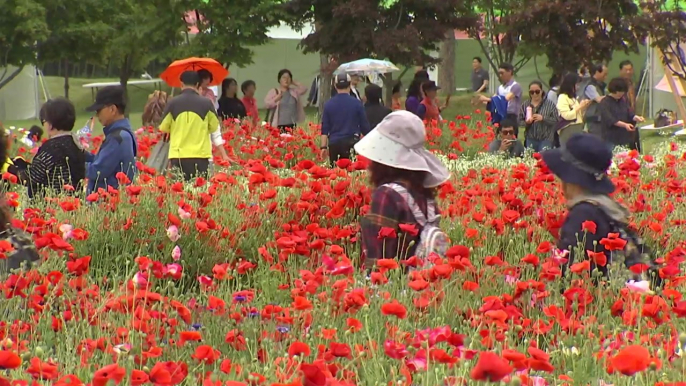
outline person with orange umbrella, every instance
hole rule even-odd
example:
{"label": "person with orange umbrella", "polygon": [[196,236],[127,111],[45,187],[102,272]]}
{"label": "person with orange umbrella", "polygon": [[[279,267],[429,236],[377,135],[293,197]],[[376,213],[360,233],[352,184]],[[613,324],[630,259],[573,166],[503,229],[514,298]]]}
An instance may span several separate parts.
{"label": "person with orange umbrella", "polygon": [[173,168],[180,169],[186,182],[198,176],[207,176],[212,158],[212,146],[216,149],[224,161],[230,161],[223,146],[225,142],[221,136],[220,123],[215,109],[209,99],[199,95],[201,81],[197,71],[190,70],[182,73],[179,78],[183,90],[180,95],[171,100],[166,106],[165,115],[159,127],[160,132],[169,133],[169,152],[168,157]]}
{"label": "person with orange umbrella", "polygon": [[193,71],[198,72],[203,81],[202,85],[204,89],[210,86],[217,86],[221,84],[224,78],[228,76],[229,72],[222,64],[215,60],[210,58],[204,58],[192,57],[186,59],[174,61],[168,67],[159,77],[169,85],[178,88],[182,87],[180,79],[181,74],[187,71]]}

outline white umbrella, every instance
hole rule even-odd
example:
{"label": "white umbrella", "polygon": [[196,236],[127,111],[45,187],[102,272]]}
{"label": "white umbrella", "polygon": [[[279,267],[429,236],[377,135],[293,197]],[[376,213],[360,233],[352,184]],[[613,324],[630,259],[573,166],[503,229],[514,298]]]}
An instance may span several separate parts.
{"label": "white umbrella", "polygon": [[372,59],[361,59],[340,65],[336,71],[336,73],[358,73],[367,75],[372,74],[381,74],[399,71],[399,68],[389,61]]}

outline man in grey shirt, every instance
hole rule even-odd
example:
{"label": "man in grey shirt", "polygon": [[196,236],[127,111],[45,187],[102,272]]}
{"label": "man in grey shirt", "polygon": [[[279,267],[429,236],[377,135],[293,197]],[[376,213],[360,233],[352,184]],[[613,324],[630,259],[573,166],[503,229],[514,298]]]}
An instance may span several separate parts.
{"label": "man in grey shirt", "polygon": [[482,66],[482,59],[478,56],[473,58],[472,66],[473,68],[471,75],[472,90],[477,93],[488,92],[489,76],[487,71]]}
{"label": "man in grey shirt", "polygon": [[522,157],[525,150],[521,141],[517,140],[515,134],[515,121],[511,119],[507,118],[500,122],[500,126],[496,130],[496,135],[499,137],[490,143],[488,149],[489,153],[496,154],[503,154],[507,157]]}
{"label": "man in grey shirt", "polygon": [[598,136],[602,136],[601,110],[600,102],[603,100],[605,93],[605,81],[608,74],[608,69],[606,65],[598,64],[591,67],[591,76],[582,82],[577,94],[580,100],[590,100],[591,102],[584,115],[584,120],[588,132]]}

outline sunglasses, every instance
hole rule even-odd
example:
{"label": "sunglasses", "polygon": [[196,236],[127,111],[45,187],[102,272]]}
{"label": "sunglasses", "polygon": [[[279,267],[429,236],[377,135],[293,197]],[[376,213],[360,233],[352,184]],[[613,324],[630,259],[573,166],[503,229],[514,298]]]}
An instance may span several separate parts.
{"label": "sunglasses", "polygon": [[530,90],[529,93],[531,95],[536,95],[541,94],[541,90]]}
{"label": "sunglasses", "polygon": [[501,134],[506,135],[514,135],[514,130],[503,130],[502,129]]}

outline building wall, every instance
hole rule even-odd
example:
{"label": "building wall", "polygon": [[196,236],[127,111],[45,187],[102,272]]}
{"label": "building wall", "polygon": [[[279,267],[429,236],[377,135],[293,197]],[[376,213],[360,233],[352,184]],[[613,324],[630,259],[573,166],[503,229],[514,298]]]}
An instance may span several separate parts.
{"label": "building wall", "polygon": [[[319,54],[303,54],[302,50],[298,48],[299,40],[295,39],[272,39],[269,43],[254,48],[253,63],[244,68],[234,67],[229,68],[230,73],[229,77],[236,79],[239,85],[245,80],[254,80],[257,85],[257,92],[256,96],[259,108],[264,108],[264,98],[269,90],[278,87],[277,74],[282,69],[288,69],[292,72],[294,79],[309,88],[314,78],[319,73]],[[305,104],[306,96],[302,99]]]}

